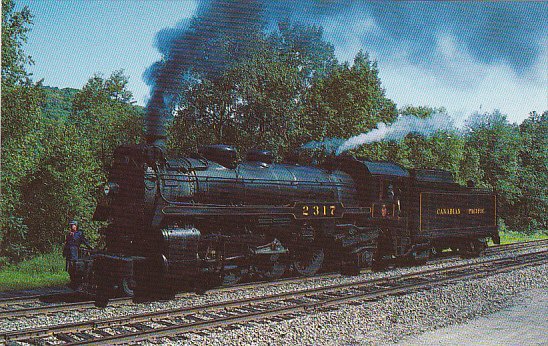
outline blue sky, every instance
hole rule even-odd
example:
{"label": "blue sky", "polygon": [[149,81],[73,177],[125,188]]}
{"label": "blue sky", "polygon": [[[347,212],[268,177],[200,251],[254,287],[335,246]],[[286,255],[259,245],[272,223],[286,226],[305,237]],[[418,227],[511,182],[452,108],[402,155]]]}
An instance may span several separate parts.
{"label": "blue sky", "polygon": [[196,9],[196,1],[125,1],[121,0],[111,1],[64,1],[36,0],[34,1],[17,1],[18,9],[27,4],[34,16],[32,30],[28,36],[28,41],[24,49],[36,62],[30,69],[36,79],[44,78],[44,83],[51,86],[81,88],[94,73],[98,72],[107,76],[114,70],[123,69],[130,78],[129,88],[134,94],[137,103],[144,105],[149,87],[142,81],[142,75],[146,68],[162,57],[154,46],[155,34],[163,28],[172,26],[181,20],[192,16]]}
{"label": "blue sky", "polygon": [[[508,115],[509,121],[521,122],[532,109],[541,112],[548,108],[548,3],[516,2],[498,3],[368,2],[348,0],[334,1],[308,0],[297,3],[287,0],[265,0],[264,16],[270,21],[288,17],[294,20],[324,26],[326,39],[334,44],[337,57],[341,60],[351,60],[359,49],[367,50],[378,63],[382,82],[388,96],[400,106],[409,104],[416,105],[445,106],[458,123],[475,111],[490,111],[497,109]],[[36,79],[44,78],[45,85],[80,88],[94,72],[108,74],[122,67],[130,77],[130,88],[138,104],[145,104],[150,90],[141,77],[143,72],[162,56],[155,47],[156,34],[163,29],[173,27],[192,16],[207,2],[185,1],[118,0],[113,1],[17,1],[18,8],[26,4],[35,16],[32,31],[25,49],[36,61],[30,69]]]}

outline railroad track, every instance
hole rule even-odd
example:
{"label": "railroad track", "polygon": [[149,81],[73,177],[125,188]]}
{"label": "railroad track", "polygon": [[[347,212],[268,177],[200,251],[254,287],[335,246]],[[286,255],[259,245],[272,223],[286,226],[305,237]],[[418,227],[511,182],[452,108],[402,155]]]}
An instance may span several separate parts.
{"label": "railroad track", "polygon": [[534,247],[538,247],[548,245],[548,239],[543,239],[541,240],[536,240],[523,242],[519,242],[507,244],[491,246],[486,249],[485,251],[485,255],[487,255],[491,253],[503,250],[504,251],[517,250],[515,249],[525,248],[533,246]]}
{"label": "railroad track", "polygon": [[0,334],[0,341],[16,343],[46,344],[50,343],[107,345],[148,340],[152,338],[173,337],[181,338],[186,334],[217,328],[236,328],[252,321],[274,321],[294,318],[299,315],[331,308],[343,304],[354,303],[359,304],[380,299],[388,295],[405,294],[465,279],[484,277],[529,266],[539,265],[548,263],[548,250],[544,249],[525,254],[516,254],[500,259],[486,259],[473,263],[457,264],[441,269],[429,269],[418,272],[383,278],[345,283],[251,298],[183,308],[144,313],[127,316],[58,325]]}
{"label": "railroad track", "polygon": [[[79,299],[72,302],[48,302],[51,298],[64,296],[62,294],[53,294],[49,295],[35,295],[23,297],[15,297],[0,299],[0,319],[7,318],[11,319],[19,317],[70,311],[79,311],[95,307],[95,302],[82,296]],[[226,292],[236,291],[244,289],[264,286],[283,285],[294,283],[301,283],[318,279],[335,278],[340,277],[340,273],[324,273],[313,277],[290,277],[281,279],[273,282],[269,281],[250,282],[231,286],[212,289],[211,292],[221,291]],[[508,244],[490,247],[485,250],[485,256],[522,249],[533,249],[542,247],[548,245],[548,239],[544,240],[532,241]],[[442,254],[439,258],[431,260],[426,264],[430,265],[444,262],[456,258],[449,253]],[[128,297],[115,298],[110,300],[110,305],[119,306],[132,303],[132,299]],[[180,298],[187,296],[192,296],[192,293],[184,293],[176,296]]]}

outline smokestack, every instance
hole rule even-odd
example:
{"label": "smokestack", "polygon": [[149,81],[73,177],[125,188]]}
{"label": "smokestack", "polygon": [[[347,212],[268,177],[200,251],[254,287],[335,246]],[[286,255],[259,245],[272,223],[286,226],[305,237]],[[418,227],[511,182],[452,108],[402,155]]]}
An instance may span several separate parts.
{"label": "smokestack", "polygon": [[166,125],[167,111],[162,96],[157,92],[155,92],[150,101],[146,109],[146,133],[145,135],[147,144],[165,147],[165,141],[167,136]]}

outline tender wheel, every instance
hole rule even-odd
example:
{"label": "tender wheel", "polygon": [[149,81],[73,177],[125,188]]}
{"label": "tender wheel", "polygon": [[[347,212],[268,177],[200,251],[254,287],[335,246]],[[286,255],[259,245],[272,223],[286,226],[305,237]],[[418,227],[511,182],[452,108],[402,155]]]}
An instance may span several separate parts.
{"label": "tender wheel", "polygon": [[320,269],[323,263],[325,255],[323,249],[302,249],[299,253],[295,254],[292,263],[295,270],[299,275],[304,276],[312,276],[316,274]]}
{"label": "tender wheel", "polygon": [[431,249],[424,249],[426,250],[418,251],[414,251],[410,254],[409,261],[410,259],[410,264],[415,265],[421,265],[426,264],[431,255]]}
{"label": "tender wheel", "polygon": [[487,246],[486,242],[480,239],[474,239],[467,243],[463,246],[463,254],[462,254],[464,258],[477,257],[481,256],[481,255],[487,247]]}
{"label": "tender wheel", "polygon": [[225,285],[232,285],[236,284],[242,280],[248,272],[247,268],[235,265],[225,265],[224,268],[222,284]]}

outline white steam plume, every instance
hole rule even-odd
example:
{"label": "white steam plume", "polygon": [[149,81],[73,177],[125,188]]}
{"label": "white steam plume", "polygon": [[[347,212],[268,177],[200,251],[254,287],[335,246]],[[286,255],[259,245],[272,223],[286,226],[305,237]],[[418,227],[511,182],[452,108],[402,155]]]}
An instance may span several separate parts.
{"label": "white steam plume", "polygon": [[365,144],[383,141],[398,141],[403,140],[409,133],[416,133],[428,137],[432,136],[438,131],[454,129],[453,119],[448,115],[441,113],[436,113],[427,118],[421,118],[410,115],[399,116],[394,123],[387,125],[384,123],[378,123],[376,128],[368,132],[350,138],[346,140],[339,138],[329,138],[322,141],[312,141],[303,145],[303,148],[310,149],[323,149],[330,154],[334,153],[339,155],[346,151],[353,149]]}
{"label": "white steam plume", "polygon": [[378,123],[377,128],[365,133],[352,137],[344,142],[337,148],[336,153],[338,155],[348,150],[354,149],[361,145],[381,141],[399,141],[405,138],[410,133],[416,133],[424,136],[429,137],[441,130],[449,130],[453,128],[453,120],[446,114],[440,113],[436,113],[427,118],[421,118],[411,115],[399,116],[394,123],[387,125],[383,123]]}

